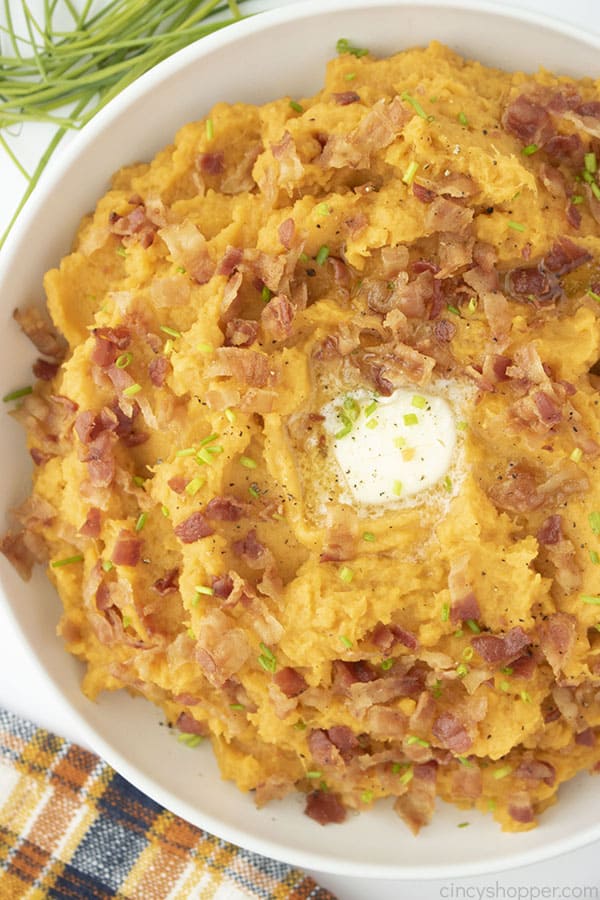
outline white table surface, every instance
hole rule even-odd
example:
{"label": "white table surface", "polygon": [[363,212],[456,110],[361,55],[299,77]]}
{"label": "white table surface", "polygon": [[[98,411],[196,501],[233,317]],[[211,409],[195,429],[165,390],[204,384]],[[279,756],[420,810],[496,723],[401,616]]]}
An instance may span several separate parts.
{"label": "white table surface", "polygon": [[[517,898],[521,900],[536,898],[600,900],[600,841],[581,849],[540,864],[480,877],[442,881],[374,881],[310,872],[319,883],[330,890],[341,900],[362,900],[376,896],[378,900],[455,900],[493,898]],[[57,691],[40,677],[31,663],[27,646],[0,608],[0,705],[35,721],[40,725],[79,743],[85,743],[79,723]],[[513,0],[511,5],[495,0],[499,6],[509,6],[543,12],[589,30],[600,32],[600,0]],[[0,234],[9,219],[24,186],[24,180],[0,149]],[[24,129],[19,138],[20,158],[33,160],[47,137],[43,129],[34,127],[29,130]],[[260,8],[285,5],[292,0],[266,0],[256,5]],[[20,6],[20,0],[8,0],[11,8]]]}

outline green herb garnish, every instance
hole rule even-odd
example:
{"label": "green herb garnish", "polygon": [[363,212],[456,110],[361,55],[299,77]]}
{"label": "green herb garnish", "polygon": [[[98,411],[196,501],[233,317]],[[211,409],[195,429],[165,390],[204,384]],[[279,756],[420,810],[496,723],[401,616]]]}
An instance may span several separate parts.
{"label": "green herb garnish", "polygon": [[326,261],[329,256],[329,249],[326,245],[322,245],[319,249],[315,258],[316,263],[319,265],[323,265]]}
{"label": "green herb garnish", "polygon": [[336,52],[340,55],[348,54],[356,57],[357,58],[363,57],[369,53],[368,49],[357,47],[351,44],[349,40],[345,38],[339,38],[336,43]]}
{"label": "green herb garnish", "polygon": [[19,399],[32,393],[34,387],[28,386],[23,388],[12,391],[3,396],[3,402],[7,403]]}
{"label": "green herb garnish", "polygon": [[524,147],[522,150],[523,155],[527,156],[531,156],[537,152],[539,148],[537,144],[533,143]]}
{"label": "green herb garnish", "polygon": [[301,104],[296,101],[292,100],[290,100],[289,105],[292,110],[300,114],[304,112],[304,110]]}
{"label": "green herb garnish", "polygon": [[83,561],[84,557],[83,554],[77,554],[72,556],[54,561],[51,563],[51,567],[56,568],[67,566],[76,563]]}

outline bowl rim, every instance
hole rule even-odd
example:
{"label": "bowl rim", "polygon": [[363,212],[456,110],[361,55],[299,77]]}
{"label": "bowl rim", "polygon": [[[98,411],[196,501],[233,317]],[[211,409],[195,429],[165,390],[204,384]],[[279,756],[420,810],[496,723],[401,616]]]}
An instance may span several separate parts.
{"label": "bowl rim", "polygon": [[[600,34],[594,34],[554,16],[508,4],[498,5],[490,0],[411,0],[328,0],[326,9],[321,0],[301,0],[290,4],[256,13],[181,49],[141,76],[114,98],[52,158],[40,181],[30,196],[9,234],[0,255],[0,293],[3,280],[16,263],[30,226],[60,180],[66,175],[81,153],[128,107],[150,92],[166,76],[172,76],[193,61],[236,41],[268,28],[307,17],[363,8],[417,7],[424,10],[451,9],[536,25],[600,50]],[[194,804],[175,797],[149,774],[128,760],[125,755],[100,734],[86,716],[70,703],[56,676],[46,668],[36,653],[28,634],[22,629],[12,605],[0,589],[0,607],[22,637],[37,677],[48,681],[60,702],[66,705],[77,719],[80,732],[90,748],[139,789],[166,808],[220,837],[242,847],[293,866],[345,876],[402,880],[417,879],[422,880],[490,874],[542,861],[580,848],[600,838],[600,823],[573,834],[551,840],[545,846],[515,852],[508,860],[462,862],[433,868],[420,865],[398,868],[393,865],[335,860],[317,850],[308,853],[250,833],[243,828],[232,826],[197,808]]]}

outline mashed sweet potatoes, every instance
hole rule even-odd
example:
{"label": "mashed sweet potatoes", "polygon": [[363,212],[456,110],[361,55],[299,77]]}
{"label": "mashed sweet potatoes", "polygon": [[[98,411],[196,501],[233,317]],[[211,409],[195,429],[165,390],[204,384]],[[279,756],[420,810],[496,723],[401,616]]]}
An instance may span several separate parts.
{"label": "mashed sweet potatoes", "polygon": [[[65,607],[59,629],[69,650],[86,662],[85,693],[124,688],[153,700],[188,738],[210,736],[222,773],[262,803],[296,789],[307,793],[306,813],[325,824],[391,795],[399,814],[415,832],[432,816],[435,797],[492,812],[505,830],[531,829],[567,778],[600,767],[600,514],[598,381],[592,370],[600,355],[600,90],[592,81],[503,73],[463,59],[436,43],[380,61],[351,48],[329,64],[324,90],[312,99],[280,99],[261,107],[218,104],[204,121],[187,125],[151,163],[125,167],[80,229],[72,252],[44,281],[55,334],[34,309],[17,316],[44,356],[33,366],[38,382],[19,410],[35,465],[33,494],[17,512],[20,525],[3,539],[3,551],[26,573],[34,560],[46,560]],[[428,392],[443,394],[451,384],[467,398],[457,421],[456,472],[408,503],[395,483],[395,500],[371,507],[348,501],[332,450],[383,397],[414,387],[415,423]],[[340,433],[328,433],[322,409],[340,397]],[[352,398],[367,390],[370,408]],[[374,460],[364,455],[366,478]]]}

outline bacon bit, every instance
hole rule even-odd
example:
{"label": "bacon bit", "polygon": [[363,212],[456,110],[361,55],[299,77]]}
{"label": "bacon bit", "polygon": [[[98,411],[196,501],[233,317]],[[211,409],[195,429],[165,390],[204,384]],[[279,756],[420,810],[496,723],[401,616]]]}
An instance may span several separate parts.
{"label": "bacon bit", "polygon": [[595,733],[592,728],[588,728],[583,731],[579,732],[575,735],[574,740],[575,744],[582,746],[593,747],[596,745],[596,737]]}
{"label": "bacon bit", "polygon": [[257,321],[234,318],[227,322],[225,332],[225,342],[226,346],[232,346],[242,348],[248,347],[256,341],[258,334],[259,326]]}
{"label": "bacon bit", "polygon": [[546,109],[535,102],[526,95],[522,94],[508,104],[503,114],[501,122],[504,130],[516,137],[526,146],[534,144],[541,148],[553,135],[554,131],[552,121]]}
{"label": "bacon bit", "polygon": [[121,529],[118,537],[112,552],[111,561],[116,565],[121,565],[131,567],[135,567],[141,558],[142,542],[134,533],[127,529]]}
{"label": "bacon bit", "polygon": [[560,286],[556,280],[536,266],[537,267],[522,267],[514,269],[508,272],[506,278],[506,284],[509,291],[517,300],[528,299],[533,296],[539,304],[552,303],[562,292]]}
{"label": "bacon bit", "polygon": [[435,781],[427,778],[417,777],[414,766],[415,776],[406,793],[398,797],[394,805],[394,810],[403,820],[415,835],[419,834],[420,829],[429,823],[435,810],[435,796],[436,792]]}
{"label": "bacon bit", "polygon": [[549,763],[531,758],[523,760],[514,772],[515,777],[530,780],[542,781],[551,787],[554,784],[556,779],[556,769]]}
{"label": "bacon bit", "polygon": [[577,208],[573,203],[568,203],[566,210],[566,216],[567,220],[572,227],[578,230],[581,224],[582,218],[581,214]]}
{"label": "bacon bit", "polygon": [[222,347],[215,350],[214,357],[207,370],[208,377],[230,377],[243,384],[254,387],[264,387],[274,385],[277,381],[277,372],[272,369],[272,362],[266,354],[253,350],[230,347]]}
{"label": "bacon bit", "polygon": [[435,192],[419,184],[415,181],[413,181],[412,188],[413,194],[419,201],[425,204],[432,203],[437,196]]}
{"label": "bacon bit", "polygon": [[53,455],[42,451],[38,448],[34,447],[29,449],[29,453],[35,465],[39,466],[43,465],[53,458]]}
{"label": "bacon bit", "polygon": [[209,681],[217,688],[222,688],[229,679],[239,671],[249,657],[251,650],[245,632],[236,625],[236,620],[219,609],[211,609],[204,616],[201,622],[194,654]]}
{"label": "bacon bit", "polygon": [[406,344],[398,342],[392,345],[383,345],[375,350],[367,350],[358,361],[359,366],[372,380],[378,390],[385,396],[389,396],[396,387],[405,386],[407,381],[422,386],[428,383],[436,363],[434,359],[423,354]]}
{"label": "bacon bit", "polygon": [[87,452],[83,454],[82,461],[86,462],[91,483],[97,487],[107,487],[113,482],[116,466],[114,455],[114,446],[118,439],[117,435],[108,431],[103,431],[87,445]]}
{"label": "bacon bit", "polygon": [[251,529],[242,540],[237,541],[232,543],[232,550],[235,555],[242,559],[252,568],[263,568],[269,563],[270,552],[257,538],[257,534],[256,529]]}
{"label": "bacon bit", "polygon": [[201,232],[193,222],[186,220],[185,222],[167,225],[161,228],[158,233],[160,237],[166,244],[170,255],[175,263],[182,266],[197,283],[204,284],[208,282],[214,273],[215,267],[210,256],[206,240]]}
{"label": "bacon bit", "polygon": [[318,765],[325,767],[335,765],[342,759],[338,749],[329,738],[327,732],[321,729],[313,729],[308,737],[308,746],[313,759]]}
{"label": "bacon bit", "polygon": [[41,354],[59,362],[64,358],[66,350],[66,341],[58,333],[52,324],[40,309],[33,306],[29,306],[23,309],[14,309],[13,317],[23,332]]}
{"label": "bacon bit", "polygon": [[472,637],[471,644],[483,659],[489,664],[505,665],[520,654],[532,641],[519,625],[503,635],[484,634]]}
{"label": "bacon bit", "polygon": [[196,158],[195,163],[198,170],[204,174],[213,175],[219,175],[223,173],[225,168],[224,163],[224,153],[221,151],[207,152],[199,154]]}
{"label": "bacon bit", "polygon": [[513,677],[528,679],[530,679],[536,670],[537,666],[536,658],[532,655],[524,655],[511,662],[511,667],[513,671]]}
{"label": "bacon bit", "polygon": [[352,104],[356,102],[360,102],[361,98],[356,92],[352,91],[344,91],[346,92],[332,93],[334,100],[337,105],[344,106]]}
{"label": "bacon bit", "polygon": [[544,268],[557,276],[561,276],[574,270],[592,259],[592,255],[586,249],[574,244],[568,237],[560,237],[554,243],[550,251],[544,258]]}
{"label": "bacon bit", "polygon": [[163,576],[155,581],[152,586],[154,591],[156,591],[159,595],[164,596],[171,593],[177,592],[179,588],[179,568],[172,568],[166,572]]}
{"label": "bacon bit", "polygon": [[537,535],[537,539],[540,544],[547,545],[553,545],[558,543],[563,539],[562,528],[562,517],[559,515],[552,515],[545,520],[538,531]]}
{"label": "bacon bit", "polygon": [[320,556],[320,562],[340,562],[354,559],[356,555],[356,542],[358,538],[358,521],[356,515],[352,509],[345,505],[331,505],[327,507],[326,520],[326,530],[324,543]]}
{"label": "bacon bit", "polygon": [[243,258],[243,251],[239,248],[228,246],[223,257],[216,270],[216,275],[224,275],[229,278],[237,269],[241,263]]}
{"label": "bacon bit", "polygon": [[454,274],[460,269],[465,267],[471,265],[474,242],[474,237],[468,237],[464,239],[457,235],[447,232],[441,232],[439,240],[438,254],[440,266],[440,270],[436,277],[438,279],[446,278]]}
{"label": "bacon bit", "polygon": [[19,574],[24,581],[29,581],[31,577],[33,566],[39,561],[35,552],[29,545],[27,532],[9,532],[0,538],[0,551],[4,555]]}
{"label": "bacon bit", "polygon": [[249,507],[247,503],[231,495],[217,496],[210,500],[205,509],[204,513],[207,518],[223,521],[233,522],[238,521],[244,516],[247,515]]}
{"label": "bacon bit", "polygon": [[438,716],[435,720],[432,727],[432,734],[444,747],[458,754],[463,754],[471,748],[472,744],[472,740],[467,731],[463,723],[453,714],[449,712],[445,712]]}
{"label": "bacon bit", "polygon": [[179,494],[183,493],[189,481],[183,476],[177,476],[173,476],[167,483],[170,489]]}
{"label": "bacon bit", "polygon": [[339,751],[343,760],[347,763],[356,753],[360,748],[360,744],[354,732],[347,726],[340,725],[330,727],[327,731],[327,736],[332,743]]}
{"label": "bacon bit", "polygon": [[148,366],[149,377],[153,385],[158,388],[162,387],[166,377],[170,369],[170,364],[167,358],[163,356],[157,356],[151,360]]}
{"label": "bacon bit", "polygon": [[428,207],[425,214],[424,223],[425,234],[431,234],[437,232],[453,232],[457,234],[463,234],[471,223],[473,218],[473,208],[465,207],[451,200],[437,196]]}
{"label": "bacon bit", "polygon": [[200,736],[207,737],[210,733],[206,722],[199,721],[189,713],[183,711],[179,716],[176,722],[176,728],[184,734],[192,734]]}
{"label": "bacon bit", "polygon": [[291,335],[293,328],[293,323],[296,313],[296,309],[289,299],[285,294],[278,294],[271,299],[261,312],[261,324],[267,338],[270,338],[275,341],[282,341],[287,339]]}
{"label": "bacon bit", "polygon": [[400,244],[393,247],[383,247],[381,250],[381,268],[382,274],[385,279],[393,278],[401,272],[405,272],[408,268],[409,262],[409,249],[404,245]]}
{"label": "bacon bit", "polygon": [[[382,740],[402,740],[407,731],[407,716],[399,709],[395,709],[382,705],[375,704],[367,708],[366,713],[366,730],[371,733],[372,737]],[[353,712],[358,715],[358,710],[353,708]],[[361,715],[364,717],[364,710]]]}
{"label": "bacon bit", "polygon": [[471,592],[460,599],[453,602],[450,609],[450,621],[455,624],[469,620],[477,621],[481,619],[481,612],[475,593]]}
{"label": "bacon bit", "polygon": [[258,157],[263,151],[263,147],[261,143],[256,143],[250,146],[238,163],[235,168],[229,170],[221,180],[221,192],[230,195],[235,195],[244,192],[254,191],[256,187],[256,183],[252,175],[252,171],[255,163]]}
{"label": "bacon bit", "polygon": [[346,810],[339,796],[331,792],[313,791],[307,797],[306,805],[304,810],[306,815],[312,818],[321,825],[325,825],[333,823],[339,824],[344,822],[346,818]]}
{"label": "bacon bit", "polygon": [[185,544],[190,544],[213,534],[214,530],[207,521],[202,512],[198,511],[189,516],[175,527],[174,532],[181,542]]}
{"label": "bacon bit", "polygon": [[452,340],[456,333],[456,327],[453,323],[446,319],[442,319],[434,322],[432,332],[435,339],[441,343],[447,343]]}
{"label": "bacon bit", "polygon": [[508,805],[508,812],[512,819],[522,824],[528,824],[534,822],[534,812],[530,796],[527,792],[520,791],[512,794],[511,799]]}
{"label": "bacon bit", "polygon": [[467,798],[472,800],[476,800],[481,796],[483,783],[482,775],[481,771],[477,765],[466,766],[459,764],[452,776],[452,789],[457,798]]}
{"label": "bacon bit", "polygon": [[538,626],[540,649],[553,670],[555,676],[559,677],[575,647],[577,628],[577,623],[575,617],[565,612],[557,612],[552,614]]}
{"label": "bacon bit", "polygon": [[57,373],[59,368],[59,363],[53,363],[43,359],[37,359],[32,368],[33,373],[35,377],[48,382],[53,380]]}
{"label": "bacon bit", "polygon": [[304,692],[308,686],[304,677],[294,668],[287,666],[278,670],[274,676],[274,681],[285,696],[289,698],[293,698]]}
{"label": "bacon bit", "polygon": [[389,653],[392,648],[396,643],[400,643],[404,646],[411,650],[417,650],[419,645],[417,637],[411,632],[406,630],[395,624],[385,625],[379,621],[371,633],[370,639],[375,645],[385,653]]}
{"label": "bacon bit", "polygon": [[326,168],[342,168],[346,167],[368,169],[370,165],[372,155],[388,146],[413,115],[405,106],[397,95],[389,104],[383,98],[375,103],[353,130],[346,135],[333,135],[328,138],[318,161]]}
{"label": "bacon bit", "polygon": [[212,583],[212,587],[215,595],[221,599],[228,599],[230,596],[234,588],[234,582],[232,577],[228,573],[223,575],[214,577]]}
{"label": "bacon bit", "polygon": [[145,248],[149,247],[153,243],[157,226],[146,212],[146,208],[139,197],[140,201],[130,213],[122,216],[113,211],[109,216],[109,229],[113,234],[127,238],[136,237],[141,245]]}
{"label": "bacon bit", "polygon": [[355,238],[365,229],[369,223],[368,218],[365,213],[358,212],[344,220],[343,224],[351,237]]}
{"label": "bacon bit", "polygon": [[295,232],[295,222],[293,218],[289,217],[280,224],[278,228],[278,236],[281,243],[287,250],[291,249],[294,240]]}
{"label": "bacon bit", "polygon": [[91,507],[87,514],[86,520],[80,528],[79,533],[84,536],[92,538],[96,538],[99,536],[101,527],[101,512],[99,508]]}
{"label": "bacon bit", "polygon": [[544,150],[549,157],[556,163],[564,163],[579,169],[583,166],[585,149],[579,135],[575,134],[566,135],[560,134],[554,136],[547,141],[544,146]]}

